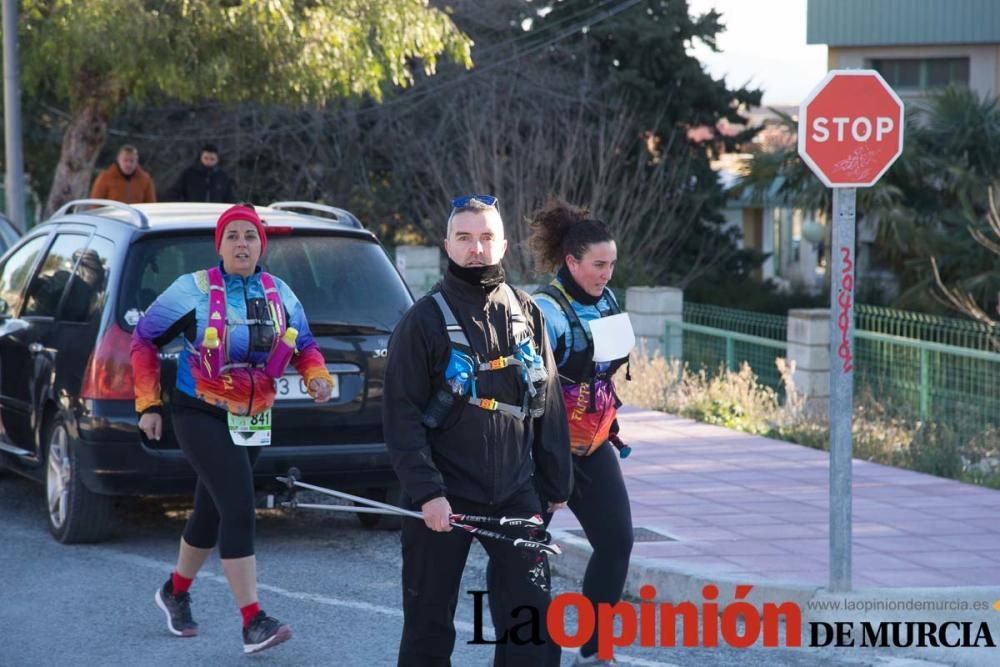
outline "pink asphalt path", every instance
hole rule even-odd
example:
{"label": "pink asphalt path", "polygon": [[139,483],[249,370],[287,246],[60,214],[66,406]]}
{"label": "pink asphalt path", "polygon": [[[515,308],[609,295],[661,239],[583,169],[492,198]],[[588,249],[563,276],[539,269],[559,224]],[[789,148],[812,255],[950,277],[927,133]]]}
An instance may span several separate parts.
{"label": "pink asphalt path", "polygon": [[[619,414],[623,439],[634,447],[632,455],[621,462],[630,496],[634,525],[671,537],[674,541],[636,542],[632,555],[674,570],[755,582],[826,587],[829,581],[829,458],[826,452],[701,423],[658,412],[626,408]],[[1000,491],[857,460],[853,464],[853,585],[854,589],[1000,586]],[[553,530],[580,529],[571,512],[563,511],[554,517]]]}

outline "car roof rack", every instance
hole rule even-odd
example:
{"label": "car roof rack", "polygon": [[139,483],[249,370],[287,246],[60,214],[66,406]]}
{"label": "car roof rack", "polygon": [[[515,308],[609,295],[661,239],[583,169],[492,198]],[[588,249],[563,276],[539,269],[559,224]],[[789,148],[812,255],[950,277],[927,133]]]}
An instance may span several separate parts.
{"label": "car roof rack", "polygon": [[339,222],[345,222],[359,229],[364,229],[363,224],[351,213],[343,209],[327,205],[304,201],[280,201],[269,204],[269,208],[280,210],[288,210],[301,209],[310,211],[316,213],[324,213],[332,217]]}
{"label": "car roof rack", "polygon": [[149,228],[149,221],[145,214],[137,208],[119,201],[105,199],[88,198],[84,199],[76,199],[66,203],[57,210],[51,217],[53,218],[72,213],[77,208],[82,206],[97,207],[108,207],[123,211],[129,214],[129,222],[138,227],[144,229]]}

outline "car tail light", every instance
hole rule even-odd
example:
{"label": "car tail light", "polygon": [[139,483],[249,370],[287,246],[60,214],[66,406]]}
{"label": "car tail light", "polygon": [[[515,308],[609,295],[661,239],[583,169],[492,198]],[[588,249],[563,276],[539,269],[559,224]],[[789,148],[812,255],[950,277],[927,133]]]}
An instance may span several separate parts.
{"label": "car tail light", "polygon": [[134,400],[134,386],[130,354],[131,336],[116,324],[112,324],[98,343],[90,358],[85,372],[81,396],[85,399],[113,399]]}
{"label": "car tail light", "polygon": [[289,226],[266,225],[265,229],[268,236],[273,235],[291,235],[293,232],[293,227]]}

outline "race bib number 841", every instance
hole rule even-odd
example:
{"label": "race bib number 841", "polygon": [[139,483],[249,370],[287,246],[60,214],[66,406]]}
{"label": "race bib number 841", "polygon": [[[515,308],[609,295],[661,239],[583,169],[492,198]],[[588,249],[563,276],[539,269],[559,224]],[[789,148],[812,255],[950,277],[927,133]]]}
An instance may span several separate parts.
{"label": "race bib number 841", "polygon": [[250,416],[244,416],[228,415],[228,424],[232,440],[236,445],[245,446],[267,446],[271,444],[271,410],[269,409],[256,415]]}

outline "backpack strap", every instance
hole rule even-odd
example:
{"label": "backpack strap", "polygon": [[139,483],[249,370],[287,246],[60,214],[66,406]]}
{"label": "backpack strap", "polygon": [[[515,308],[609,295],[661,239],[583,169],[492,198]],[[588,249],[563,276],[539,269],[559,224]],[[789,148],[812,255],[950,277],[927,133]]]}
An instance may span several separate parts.
{"label": "backpack strap", "polygon": [[[453,346],[475,359],[479,357],[473,351],[466,335],[450,306],[440,291],[435,291],[431,295],[443,316],[449,339]],[[512,333],[515,341],[515,346],[530,334],[526,319],[514,292],[508,286],[504,284],[507,294]],[[523,362],[514,355],[510,354],[487,362],[477,362],[476,371],[491,371],[498,370],[511,366],[524,366]]]}
{"label": "backpack strap", "polygon": [[[563,349],[561,341],[555,343],[557,347],[554,351],[557,359],[564,359],[560,368],[561,380],[564,384],[591,383],[590,397],[593,401],[595,394],[593,382],[597,378],[596,365],[592,362],[593,348],[593,336],[588,326],[585,326],[573,305],[574,301],[558,278],[536,290],[536,294],[544,295],[554,302],[564,314],[569,325],[567,347]],[[606,300],[608,306],[606,310],[598,308],[601,317],[619,314],[621,309],[612,291],[605,286],[601,299]],[[576,340],[584,340],[588,344],[581,350],[576,349]],[[631,379],[629,372],[626,379]]]}
{"label": "backpack strap", "polygon": [[[526,418],[527,412],[524,407],[506,403],[489,398],[480,398],[477,393],[476,373],[500,370],[509,366],[524,366],[523,362],[513,354],[486,362],[478,362],[478,357],[472,349],[467,337],[452,309],[440,291],[430,293],[443,317],[450,344],[477,361],[471,385],[471,396],[468,404],[490,411],[500,411],[520,419]],[[511,316],[511,329],[517,341],[519,336],[531,335],[524,314],[513,290],[504,284]]]}
{"label": "backpack strap", "polygon": [[551,283],[542,286],[535,291],[550,297],[560,308],[564,313],[570,326],[570,338],[568,348],[571,354],[574,350],[576,338],[578,334],[588,341],[588,348],[592,341],[592,336],[588,329],[584,327],[578,315],[571,305],[570,298],[558,281],[554,279]]}
{"label": "backpack strap", "polygon": [[[250,364],[229,364],[227,327],[228,317],[225,282],[221,270],[217,266],[206,269],[209,291],[209,305],[208,326],[216,327],[222,346],[224,364],[229,367],[249,367]],[[287,327],[285,312],[279,292],[272,276],[266,272],[262,272],[260,277],[268,306],[271,322],[275,331],[274,346],[276,346]]]}
{"label": "backpack strap", "polygon": [[[571,298],[560,283],[555,278],[551,283],[540,287],[536,290],[536,294],[543,294],[551,298],[561,309],[565,313],[571,329],[571,335],[574,339],[570,341],[570,350],[572,351],[577,330],[587,339],[588,343],[592,344],[592,335],[589,328],[585,327],[580,319],[578,314],[571,304]],[[605,287],[602,298],[606,299],[609,305],[609,310],[607,314],[602,313],[602,317],[612,315],[619,314],[621,310],[616,298],[611,290]]]}
{"label": "backpack strap", "polygon": [[274,340],[276,345],[287,328],[287,324],[285,316],[285,310],[281,301],[280,295],[273,278],[268,272],[262,272],[260,278],[265,294],[275,332],[275,336]]}
{"label": "backpack strap", "polygon": [[607,299],[610,306],[610,310],[609,315],[614,315],[619,314],[622,312],[619,304],[613,292],[609,288],[605,287],[602,297]]}
{"label": "backpack strap", "polygon": [[445,321],[446,330],[450,341],[454,346],[474,357],[467,337],[465,333],[449,305],[440,291],[436,291],[431,294]]}
{"label": "backpack strap", "polygon": [[220,269],[216,266],[207,270],[209,302],[208,322],[206,326],[211,326],[217,329],[219,339],[221,343],[223,364],[228,360],[227,311],[226,289],[224,279]]}
{"label": "backpack strap", "polygon": [[518,350],[523,343],[531,337],[532,331],[515,292],[506,284],[501,284],[502,292],[507,303],[509,316],[508,321],[514,349],[511,354],[479,364],[479,371],[499,370],[509,366],[513,366],[525,368],[527,364],[517,355]]}

